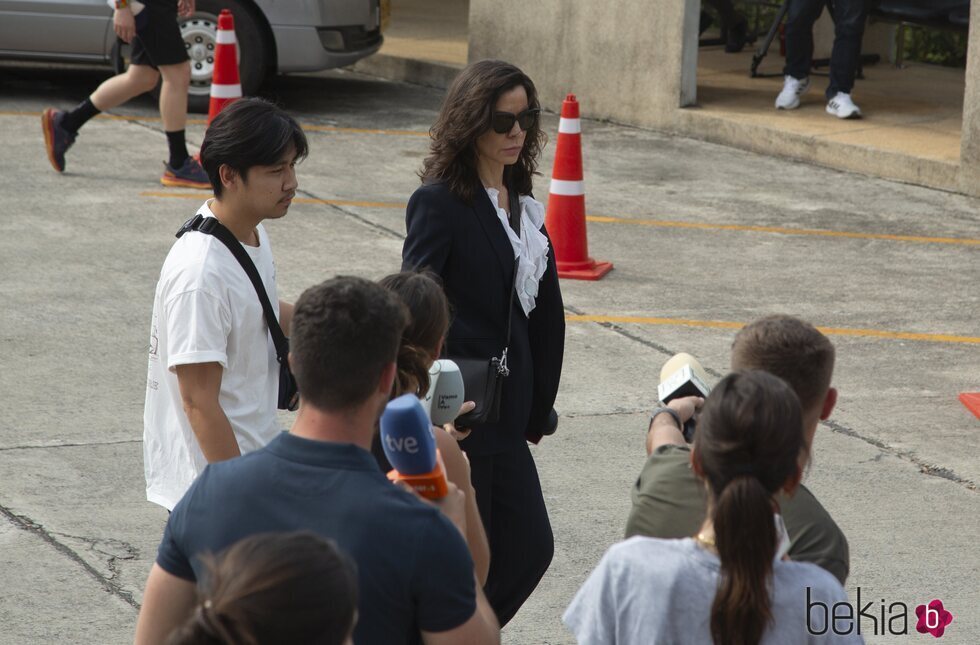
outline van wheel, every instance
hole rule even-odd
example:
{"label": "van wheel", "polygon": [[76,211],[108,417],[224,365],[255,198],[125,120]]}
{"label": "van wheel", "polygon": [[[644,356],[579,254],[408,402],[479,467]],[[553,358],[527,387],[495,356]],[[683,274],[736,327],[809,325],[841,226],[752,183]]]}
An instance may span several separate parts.
{"label": "van wheel", "polygon": [[248,96],[256,93],[265,79],[274,69],[274,57],[271,44],[265,36],[262,20],[254,11],[239,0],[197,0],[195,13],[191,16],[178,19],[181,32],[190,59],[191,73],[188,101],[188,108],[190,112],[208,113],[211,81],[214,67],[215,42],[219,15],[222,8],[228,8],[234,16],[239,58],[239,72],[243,95]]}

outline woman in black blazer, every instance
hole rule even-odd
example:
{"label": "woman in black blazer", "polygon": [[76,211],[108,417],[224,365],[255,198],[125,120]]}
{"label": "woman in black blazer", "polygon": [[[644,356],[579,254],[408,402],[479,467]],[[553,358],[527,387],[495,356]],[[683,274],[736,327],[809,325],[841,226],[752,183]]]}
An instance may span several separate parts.
{"label": "woman in black blazer", "polygon": [[[466,67],[451,85],[432,131],[431,154],[426,158],[421,175],[423,185],[412,195],[407,208],[407,236],[403,250],[403,270],[426,267],[441,275],[454,315],[447,339],[448,355],[486,359],[500,356],[506,343],[508,316],[512,322],[508,359],[510,375],[504,379],[499,422],[475,426],[461,445],[470,460],[473,486],[490,545],[491,563],[485,591],[503,626],[513,617],[547,570],[553,554],[553,536],[534,461],[527,446],[554,430],[549,425],[560,378],[564,343],[564,314],[553,252],[543,223],[544,207],[531,196],[532,182],[544,136],[538,124],[539,105],[533,82],[517,68],[501,61],[484,60]],[[511,292],[517,270],[516,295]],[[519,208],[509,207],[515,197]]]}

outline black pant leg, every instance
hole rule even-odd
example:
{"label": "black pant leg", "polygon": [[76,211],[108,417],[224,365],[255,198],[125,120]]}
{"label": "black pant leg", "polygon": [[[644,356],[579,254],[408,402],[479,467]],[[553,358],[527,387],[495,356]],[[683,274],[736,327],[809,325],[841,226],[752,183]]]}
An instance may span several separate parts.
{"label": "black pant leg", "polygon": [[826,0],[789,0],[789,4],[785,28],[786,52],[786,63],[784,69],[784,74],[799,79],[809,76],[812,63],[813,45],[813,27],[823,10]]}
{"label": "black pant leg", "polygon": [[474,489],[479,512],[489,541],[491,533],[492,519],[491,509],[492,505],[493,475],[494,455],[467,456],[470,467],[471,482]]}
{"label": "black pant leg", "polygon": [[830,83],[826,93],[828,100],[832,98],[839,92],[850,93],[853,87],[859,62],[866,17],[866,7],[865,0],[835,0],[834,5],[835,38],[830,65]]}
{"label": "black pant leg", "polygon": [[502,626],[511,620],[531,594],[550,565],[554,551],[554,539],[535,464],[527,444],[522,442],[517,448],[494,456],[493,476],[490,523],[487,529],[491,555],[490,568],[486,588],[487,597]]}

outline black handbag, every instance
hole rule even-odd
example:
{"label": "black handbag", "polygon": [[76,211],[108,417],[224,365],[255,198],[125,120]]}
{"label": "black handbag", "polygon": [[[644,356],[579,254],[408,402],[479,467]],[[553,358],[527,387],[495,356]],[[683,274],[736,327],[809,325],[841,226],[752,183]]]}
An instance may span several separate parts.
{"label": "black handbag", "polygon": [[256,267],[241,244],[229,230],[215,218],[197,214],[181,227],[175,236],[179,238],[188,231],[197,231],[214,236],[228,248],[246,272],[255,289],[263,309],[267,324],[275,346],[277,358],[280,368],[277,408],[281,410],[296,411],[299,401],[299,395],[297,386],[288,364],[289,344],[276,317]]}
{"label": "black handbag", "polygon": [[[507,356],[511,337],[512,303],[515,292],[519,259],[515,259],[514,278],[506,303],[508,320],[506,342],[500,356],[487,359],[479,358],[464,358],[449,356],[458,366],[464,382],[464,399],[475,403],[476,407],[468,413],[457,418],[455,422],[458,427],[469,427],[473,425],[494,423],[499,421],[502,390],[504,380],[510,373],[507,363]],[[509,190],[510,224],[517,234],[521,235],[519,199],[515,190]]]}

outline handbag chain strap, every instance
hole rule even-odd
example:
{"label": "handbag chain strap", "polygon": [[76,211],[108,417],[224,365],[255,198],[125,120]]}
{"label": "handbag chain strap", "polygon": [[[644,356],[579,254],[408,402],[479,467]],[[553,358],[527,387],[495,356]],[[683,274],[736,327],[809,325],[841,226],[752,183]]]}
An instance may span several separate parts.
{"label": "handbag chain strap", "polygon": [[253,262],[242,245],[226,226],[222,224],[214,217],[205,217],[199,213],[190,219],[178,230],[176,237],[180,239],[187,231],[196,231],[211,235],[221,241],[231,252],[247,274],[255,289],[262,306],[267,324],[275,346],[278,363],[286,364],[288,353],[288,342],[276,317],[261,279]]}

